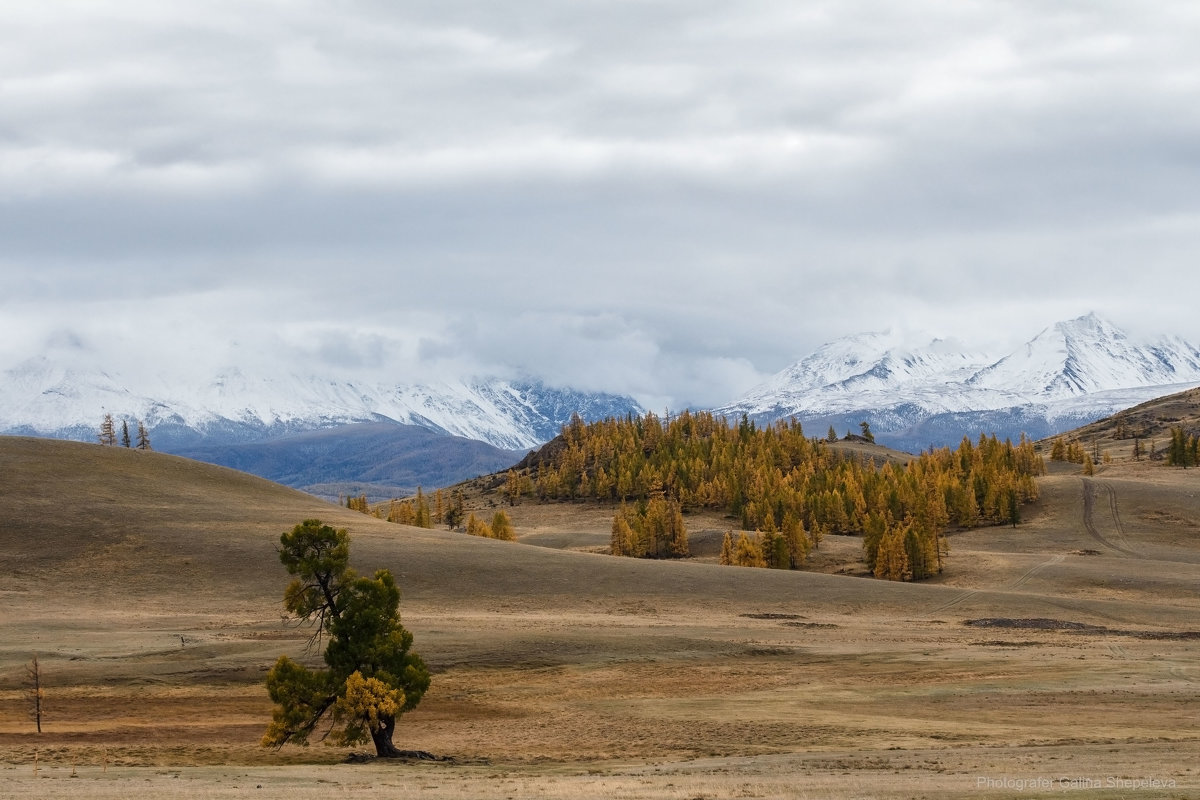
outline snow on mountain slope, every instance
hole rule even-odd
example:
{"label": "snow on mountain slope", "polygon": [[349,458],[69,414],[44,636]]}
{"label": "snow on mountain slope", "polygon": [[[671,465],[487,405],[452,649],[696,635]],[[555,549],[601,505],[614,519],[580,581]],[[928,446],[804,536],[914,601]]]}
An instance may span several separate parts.
{"label": "snow on mountain slope", "polygon": [[212,432],[226,439],[251,439],[342,424],[390,420],[489,443],[508,450],[528,449],[553,437],[574,412],[590,419],[641,411],[632,398],[552,388],[538,382],[460,381],[429,385],[372,384],[291,373],[248,374],[234,367],[211,377],[182,381],[159,375],[134,381],[115,373],[61,365],[43,357],[35,357],[5,372],[0,383],[0,431],[44,435],[76,435],[94,430],[106,411],[119,419],[138,420],[172,439],[192,439]]}
{"label": "snow on mountain slope", "polygon": [[1132,342],[1124,332],[1093,314],[1059,323],[1039,334],[1022,348],[976,374],[968,381],[972,387],[1008,390],[1042,400],[1055,400],[1117,389],[1174,384],[1200,379],[1200,351],[1182,340],[1163,338],[1151,343],[1139,344]]}
{"label": "snow on mountain slope", "polygon": [[[1101,416],[1120,409],[1123,396],[1143,401],[1173,388],[1200,384],[1200,349],[1176,337],[1140,343],[1109,323],[1092,314],[1049,327],[1014,352],[999,358],[938,338],[915,348],[896,332],[860,334],[828,343],[715,413],[764,421],[792,417],[855,430],[860,420],[869,420],[876,434],[910,435],[922,447],[930,443],[929,430],[955,441],[972,425],[988,426],[988,431],[1054,431],[1087,415]],[[213,374],[134,378],[94,367],[84,356],[34,357],[5,372],[0,380],[0,432],[92,438],[103,414],[148,424],[156,445],[194,445],[202,438],[245,442],[338,425],[389,420],[489,443],[505,450],[528,449],[554,437],[574,412],[590,420],[642,411],[631,398],[548,387],[540,383],[485,380],[404,385],[267,370],[229,368]]]}
{"label": "snow on mountain slope", "polygon": [[[906,347],[899,336],[889,332],[855,335],[824,345],[811,355],[787,368],[728,406],[718,409],[719,413],[757,416],[775,410],[785,413],[827,412],[892,404],[901,396],[908,402],[918,402],[931,410],[958,410],[962,405],[959,398],[946,392],[948,384],[963,383],[994,360],[985,354],[965,350],[954,343],[936,339],[921,347]],[[988,401],[998,408],[1013,398],[1008,393],[998,393]]]}
{"label": "snow on mountain slope", "polygon": [[1001,358],[973,352],[940,339],[913,349],[892,333],[856,335],[829,343],[716,412],[731,417],[745,414],[760,422],[790,417],[852,428],[862,419],[870,421],[875,432],[927,431],[929,419],[946,421],[945,435],[957,441],[954,431],[975,423],[1002,427],[1006,418],[1014,425],[1054,431],[1092,414],[1105,415],[1146,399],[1200,383],[1200,349],[1178,338],[1164,337],[1140,344],[1109,322],[1091,314],[1047,328],[1016,351]]}
{"label": "snow on mountain slope", "polygon": [[861,375],[868,373],[890,355],[891,349],[900,346],[900,337],[891,331],[858,334],[841,338],[822,346],[812,354],[775,375],[761,387],[763,393],[789,393],[798,395],[821,387],[837,385]]}

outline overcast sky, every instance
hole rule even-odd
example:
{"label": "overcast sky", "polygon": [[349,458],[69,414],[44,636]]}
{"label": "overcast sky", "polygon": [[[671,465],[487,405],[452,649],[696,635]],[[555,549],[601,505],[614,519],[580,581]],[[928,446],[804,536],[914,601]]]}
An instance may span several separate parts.
{"label": "overcast sky", "polygon": [[1023,342],[1049,324],[1094,310],[1136,333],[1175,333],[1200,342],[1200,6],[1193,2],[889,2],[548,0],[396,0],[173,2],[161,0],[9,1],[0,8],[0,367],[43,352],[65,359],[82,350],[116,370],[266,364],[414,383],[452,374],[533,375],[553,383],[631,393],[651,407],[722,404],[832,338],[867,330],[919,329],[989,347]]}

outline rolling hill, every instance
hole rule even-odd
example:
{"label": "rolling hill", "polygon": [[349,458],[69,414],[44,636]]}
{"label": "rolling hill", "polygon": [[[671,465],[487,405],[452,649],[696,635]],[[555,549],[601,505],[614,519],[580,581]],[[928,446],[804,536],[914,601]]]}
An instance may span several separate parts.
{"label": "rolling hill", "polygon": [[1134,439],[1139,440],[1146,453],[1155,448],[1161,453],[1162,445],[1170,440],[1170,428],[1179,426],[1192,435],[1200,430],[1200,389],[1191,389],[1150,400],[1063,434],[1065,440],[1074,439],[1102,450],[1108,450],[1114,457],[1131,458]]}
{"label": "rolling hill", "polygon": [[[558,550],[391,525],[246,474],[159,453],[19,437],[0,437],[0,558],[9,577],[0,593],[0,796],[230,796],[257,784],[263,797],[308,797],[353,787],[381,792],[417,774],[428,798],[490,795],[501,784],[514,796],[725,796],[749,791],[785,797],[799,786],[820,796],[961,797],[979,775],[1058,774],[1063,763],[1085,775],[1154,776],[1188,792],[1200,787],[1193,764],[1200,647],[1200,510],[1195,503],[1197,473],[1146,463],[1114,463],[1088,480],[1069,470],[1043,478],[1042,497],[1019,526],[953,534],[949,571],[934,582],[914,586],[835,575],[621,559],[579,551],[606,530],[612,509],[581,504],[521,505],[511,509],[522,542],[560,537]],[[280,532],[313,515],[351,530],[353,563],[363,572],[387,566],[400,580],[404,620],[436,676],[422,707],[403,718],[396,742],[454,756],[459,762],[399,776],[392,765],[339,766],[347,751],[321,748],[263,751],[255,745],[270,712],[261,677],[280,652],[304,657],[305,633],[279,619],[285,575],[274,553]],[[21,669],[36,651],[47,678],[46,734],[34,735],[21,704]],[[829,548],[855,549],[854,537],[830,537]],[[32,776],[33,751],[40,753],[42,775]]]}

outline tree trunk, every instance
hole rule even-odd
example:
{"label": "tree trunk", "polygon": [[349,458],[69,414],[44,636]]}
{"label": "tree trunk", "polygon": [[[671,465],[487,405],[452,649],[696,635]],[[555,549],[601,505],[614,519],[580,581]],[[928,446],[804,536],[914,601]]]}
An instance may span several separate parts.
{"label": "tree trunk", "polygon": [[372,731],[372,737],[378,758],[391,758],[402,757],[402,753],[393,745],[392,738],[395,728],[395,717],[388,716],[382,718],[383,726],[378,730]]}
{"label": "tree trunk", "polygon": [[385,717],[383,726],[380,730],[372,732],[372,738],[375,745],[377,758],[404,759],[427,761],[452,761],[449,757],[436,755],[427,751],[419,750],[401,750],[396,748],[392,741],[396,721],[394,717]]}

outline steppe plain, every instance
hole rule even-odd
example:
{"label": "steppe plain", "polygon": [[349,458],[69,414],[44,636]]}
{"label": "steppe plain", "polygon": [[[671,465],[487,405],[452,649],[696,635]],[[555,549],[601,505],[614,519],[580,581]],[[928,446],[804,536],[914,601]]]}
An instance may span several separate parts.
{"label": "steppe plain", "polygon": [[[1019,526],[952,532],[946,573],[923,584],[886,583],[862,576],[859,539],[829,536],[806,572],[719,567],[715,550],[732,521],[717,515],[688,515],[695,559],[655,562],[603,556],[613,509],[597,504],[518,505],[510,510],[521,541],[515,544],[388,524],[247,475],[157,453],[24,438],[1,438],[0,466],[0,797],[406,797],[441,798],[1200,797],[1200,472],[1126,460],[1124,453],[1086,478],[1075,465],[1055,465]],[[350,530],[353,562],[362,573],[388,566],[403,589],[402,615],[435,679],[420,708],[401,719],[396,745],[450,757],[441,763],[347,763],[348,750],[319,746],[266,751],[257,745],[271,712],[263,675],[280,653],[301,657],[308,632],[281,618],[285,574],[275,555],[279,534],[311,516]],[[23,670],[36,652],[45,676],[44,733],[33,732]],[[472,497],[481,512],[497,498]]]}

